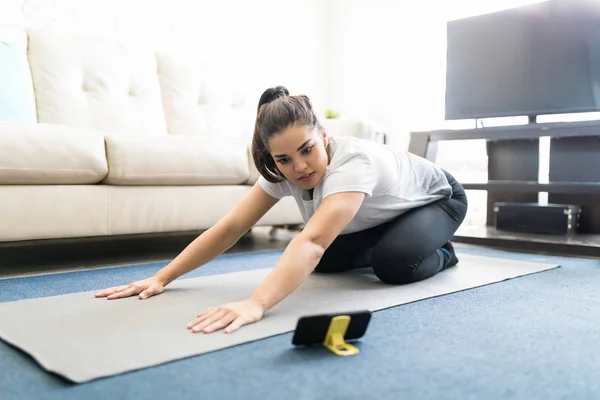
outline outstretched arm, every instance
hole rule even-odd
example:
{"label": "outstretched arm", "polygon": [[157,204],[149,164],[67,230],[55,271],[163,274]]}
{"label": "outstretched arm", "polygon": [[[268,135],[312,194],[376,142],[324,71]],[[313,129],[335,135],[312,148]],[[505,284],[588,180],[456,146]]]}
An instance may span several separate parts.
{"label": "outstretched arm", "polygon": [[278,201],[264,191],[257,182],[251,189],[226,216],[208,230],[204,232],[192,242],[173,260],[153,277],[127,285],[106,289],[97,293],[96,297],[106,297],[111,300],[137,295],[142,299],[161,293],[168,284],[179,277],[205,264],[220,255],[238,241],[240,237],[253,227]]}
{"label": "outstretched arm", "polygon": [[166,284],[187,273],[207,263],[223,253],[231,247],[263,217],[278,201],[263,190],[258,182],[251,189],[236,205],[231,211],[216,224],[197,238],[185,249],[167,266],[157,273],[157,277]]}
{"label": "outstretched arm", "polygon": [[345,192],[332,195],[325,198],[302,232],[293,239],[272,271],[255,291],[249,299],[236,303],[231,303],[218,307],[210,309],[198,315],[197,319],[191,322],[187,327],[196,332],[202,331],[209,332],[225,328],[225,332],[232,332],[244,325],[259,320],[265,312],[273,307],[299,287],[316,267],[325,251],[353,218],[364,200],[365,194],[360,192]]}

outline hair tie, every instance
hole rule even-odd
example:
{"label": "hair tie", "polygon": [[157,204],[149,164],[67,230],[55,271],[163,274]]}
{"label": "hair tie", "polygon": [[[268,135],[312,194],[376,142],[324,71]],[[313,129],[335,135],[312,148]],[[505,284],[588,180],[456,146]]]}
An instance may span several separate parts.
{"label": "hair tie", "polygon": [[271,96],[271,97],[270,101],[273,101],[280,97],[282,97],[286,96],[286,94],[283,90],[279,89],[280,90],[276,90]]}

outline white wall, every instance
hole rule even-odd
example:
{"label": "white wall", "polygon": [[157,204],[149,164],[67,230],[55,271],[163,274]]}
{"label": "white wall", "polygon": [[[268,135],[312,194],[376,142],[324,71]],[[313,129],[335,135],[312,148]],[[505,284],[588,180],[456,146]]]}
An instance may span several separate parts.
{"label": "white wall", "polygon": [[331,38],[329,62],[326,69],[326,102],[328,107],[340,110],[342,117],[364,119],[387,131],[406,131],[408,111],[406,101],[406,88],[411,79],[411,69],[414,65],[407,52],[410,48],[410,38],[406,30],[405,19],[407,3],[395,0],[331,0],[329,25]]}
{"label": "white wall", "polygon": [[324,2],[319,0],[290,1],[264,0],[247,1],[243,0],[0,0],[0,28],[43,27],[94,34],[117,34],[125,37],[143,40],[155,46],[183,47],[190,52],[200,52],[226,70],[236,82],[242,82],[252,105],[257,102],[260,95],[265,88],[279,84],[287,85],[291,91],[297,93],[302,92],[313,98],[316,106],[321,108],[324,100],[322,66],[327,53],[323,39],[325,26]]}
{"label": "white wall", "polygon": [[426,130],[452,125],[444,122],[446,21],[536,2],[544,0],[449,0],[441,3],[436,0],[403,1],[393,0],[330,0],[330,25],[332,39],[331,62],[326,70],[327,78],[326,97],[328,106],[341,110],[342,115],[360,117],[380,125],[383,129],[394,133],[392,138],[398,146],[406,146],[410,130]]}

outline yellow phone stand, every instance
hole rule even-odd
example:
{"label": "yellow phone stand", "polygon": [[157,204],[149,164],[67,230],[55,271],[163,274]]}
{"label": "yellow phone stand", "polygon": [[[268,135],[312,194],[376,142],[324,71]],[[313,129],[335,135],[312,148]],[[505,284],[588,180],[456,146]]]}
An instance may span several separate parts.
{"label": "yellow phone stand", "polygon": [[338,316],[332,318],[323,345],[335,354],[339,356],[347,356],[354,355],[359,353],[359,349],[349,343],[345,342],[344,338],[351,319],[350,317],[346,315]]}

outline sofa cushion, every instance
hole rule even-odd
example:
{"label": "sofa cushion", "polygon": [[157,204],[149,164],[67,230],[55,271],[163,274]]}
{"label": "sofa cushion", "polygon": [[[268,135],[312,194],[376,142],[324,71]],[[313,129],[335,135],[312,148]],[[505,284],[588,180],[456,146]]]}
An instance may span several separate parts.
{"label": "sofa cushion", "polygon": [[169,135],[147,138],[132,136],[106,135],[106,143],[109,173],[104,183],[116,185],[227,185],[244,184],[249,178],[247,147],[243,142],[222,138],[207,138],[195,136],[173,136]]}
{"label": "sofa cushion", "polygon": [[27,31],[29,36],[28,54],[35,91],[38,117],[39,122],[89,127],[112,133],[145,135],[143,136],[166,134],[166,127],[157,72],[156,56],[153,50],[143,45],[132,44],[114,36],[90,36],[56,31],[52,29],[32,29]]}
{"label": "sofa cushion", "polygon": [[236,82],[235,74],[228,73],[226,66],[221,65],[207,61],[204,53],[171,49],[167,51],[159,51],[157,55],[158,75],[161,87],[163,103],[168,132],[175,135],[195,135],[224,137],[245,140],[249,140],[253,132],[256,112],[253,101],[251,107],[247,102],[244,92],[242,83]]}
{"label": "sofa cushion", "polygon": [[37,123],[34,93],[30,70],[27,58],[27,38],[24,32],[7,32],[0,30],[0,121],[23,122]]}
{"label": "sofa cushion", "polygon": [[87,128],[79,128],[46,124],[14,123],[0,123],[0,184],[24,184],[33,185],[70,184],[93,184],[101,182],[107,175],[108,169],[105,153],[104,136],[100,133]]}

